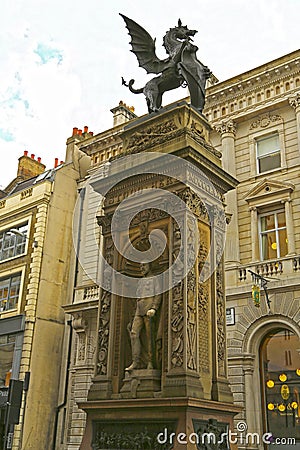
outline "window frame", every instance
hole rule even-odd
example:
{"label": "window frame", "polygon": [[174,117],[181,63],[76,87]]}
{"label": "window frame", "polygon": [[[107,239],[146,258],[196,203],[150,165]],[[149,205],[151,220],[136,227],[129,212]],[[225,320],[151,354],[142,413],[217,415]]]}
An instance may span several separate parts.
{"label": "window frame", "polygon": [[[9,226],[2,227],[0,230],[0,236],[2,233],[4,237],[2,240],[0,237],[0,264],[11,260],[17,258],[21,257],[27,254],[28,250],[29,236],[31,222],[28,218],[21,221],[20,220],[16,223],[10,223]],[[18,229],[23,227],[27,225],[26,235],[25,233],[23,239],[19,236],[13,233],[9,234],[11,229]],[[5,235],[14,240],[14,244],[4,249],[5,239]],[[4,257],[2,260],[2,253],[10,248],[13,248],[13,256]],[[17,253],[17,249],[22,246],[24,250],[20,253]]]}
{"label": "window frame", "polygon": [[[263,247],[262,236],[275,231],[276,241],[276,247],[277,245],[276,251],[277,255],[275,259],[285,258],[286,254],[281,256],[280,251],[280,247],[279,230],[286,229],[286,239],[287,237],[287,221],[285,208],[271,209],[269,207],[267,211],[262,211],[258,213],[258,225],[259,241],[259,245],[260,261],[266,261],[271,260],[263,258]],[[265,217],[272,214],[274,215],[274,221],[275,225],[274,229],[271,229],[266,231],[262,231],[261,218]],[[278,227],[278,214],[283,212],[285,219],[285,227]],[[288,253],[288,247],[287,249],[287,255]],[[270,258],[273,259],[275,258]]]}
{"label": "window frame", "polygon": [[[286,158],[285,143],[283,122],[279,122],[276,126],[269,126],[265,127],[261,130],[249,133],[249,137],[248,141],[250,157],[250,179],[262,178],[266,176],[270,173],[272,173],[286,169],[287,165],[286,162]],[[257,160],[257,156],[256,141],[263,138],[276,133],[278,134],[280,152],[281,166],[275,169],[274,169],[260,173],[258,171]]]}
{"label": "window frame", "polygon": [[5,310],[1,310],[1,307],[0,310],[0,320],[4,317],[8,317],[12,315],[14,316],[21,311],[21,301],[23,294],[24,287],[25,273],[25,269],[26,269],[25,265],[23,265],[18,267],[13,270],[7,270],[4,272],[0,273],[0,280],[2,280],[8,278],[12,278],[18,275],[18,274],[21,276],[19,288],[18,296],[15,302],[15,307],[10,309]]}
{"label": "window frame", "polygon": [[[262,175],[282,168],[282,154],[280,146],[279,133],[277,132],[271,132],[273,133],[268,133],[265,135],[255,138],[256,164],[256,170],[258,175]],[[258,155],[259,143],[267,140],[275,136],[277,137],[278,143],[278,148],[275,150],[270,151],[270,152],[265,155],[261,156]],[[278,166],[268,170],[261,171],[260,168],[260,161],[269,157],[276,156],[274,155],[279,155],[280,161]]]}
{"label": "window frame", "polygon": [[[3,289],[7,289],[8,294],[6,298],[4,297],[0,297],[0,313],[4,313],[14,311],[19,308],[18,307],[21,292],[22,280],[22,272],[21,270],[7,276],[0,276],[0,283],[6,280],[10,281],[8,283]],[[2,309],[2,304],[5,300],[5,303],[10,303],[10,299],[14,299],[14,303],[13,307],[6,309]],[[14,278],[19,278],[19,280],[18,284],[12,284]],[[17,291],[17,295],[11,295],[11,291],[12,291],[14,287]],[[1,286],[0,284],[0,293],[1,291]],[[17,290],[16,288],[17,285]]]}

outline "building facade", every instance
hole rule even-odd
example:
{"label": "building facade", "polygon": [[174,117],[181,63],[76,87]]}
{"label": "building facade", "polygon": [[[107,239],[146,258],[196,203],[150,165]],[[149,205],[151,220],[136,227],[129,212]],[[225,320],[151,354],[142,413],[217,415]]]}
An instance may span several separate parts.
{"label": "building facade", "polygon": [[[299,333],[300,314],[299,310],[300,212],[299,158],[300,154],[300,103],[299,50],[235,77],[208,87],[204,114],[212,126],[210,140],[213,146],[222,153],[223,168],[240,182],[237,189],[226,194],[227,212],[230,222],[227,229],[225,254],[226,274],[227,323],[229,379],[235,403],[242,410],[235,418],[239,449],[263,449],[271,446],[262,441],[263,434],[269,432],[281,440],[281,448],[290,448],[290,438],[299,440],[299,392],[300,388]],[[101,243],[100,231],[94,219],[101,206],[94,191],[83,182],[79,184],[80,237],[81,245],[77,252],[80,264],[76,267],[74,301],[65,307],[65,312],[71,315],[73,322],[72,355],[70,367],[65,433],[59,448],[79,449],[86,429],[86,413],[78,406],[86,401],[92,380],[101,365],[101,356],[96,351],[98,338],[97,310],[99,306],[100,289],[97,280],[101,270],[96,242]],[[105,178],[110,158],[122,154],[122,141],[120,136],[127,121],[135,118],[130,108],[122,103],[114,110],[114,128],[85,139],[75,130],[67,145],[76,145],[91,158],[90,178],[96,172]],[[246,430],[258,436],[247,437]]]}
{"label": "building facade", "polygon": [[[261,441],[263,433],[270,432],[282,440],[279,448],[299,448],[300,431],[299,402],[300,379],[299,374],[300,275],[299,270],[300,240],[300,188],[299,179],[300,157],[300,85],[299,62],[300,52],[297,51],[209,88],[205,113],[214,127],[211,137],[213,145],[222,152],[223,167],[238,179],[239,184],[236,190],[227,194],[227,210],[232,216],[227,232],[226,253],[226,281],[228,324],[227,330],[228,344],[229,377],[235,401],[243,410],[235,419],[246,422],[249,432],[256,432],[260,437],[260,444],[241,442],[240,448],[264,448]],[[294,447],[288,438],[297,438],[298,445]]]}
{"label": "building facade", "polygon": [[[0,387],[2,400],[2,433],[7,435],[3,448],[24,449],[52,449],[56,431],[56,419],[63,394],[60,390],[60,378],[64,356],[64,341],[69,335],[62,306],[70,296],[69,291],[69,271],[72,242],[72,217],[77,194],[77,181],[85,172],[89,158],[69,148],[65,163],[57,164],[55,168],[45,171],[45,166],[32,155],[28,156],[27,151],[19,160],[18,175],[2,193],[0,204],[0,377]],[[10,395],[5,424],[4,410],[7,399],[7,389],[10,384]]]}

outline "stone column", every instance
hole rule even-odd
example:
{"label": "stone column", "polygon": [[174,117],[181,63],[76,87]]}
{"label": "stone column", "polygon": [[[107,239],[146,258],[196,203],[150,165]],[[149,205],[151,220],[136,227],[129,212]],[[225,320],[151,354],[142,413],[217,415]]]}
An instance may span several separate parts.
{"label": "stone column", "polygon": [[251,218],[251,237],[252,257],[252,261],[258,261],[259,259],[259,245],[258,224],[258,218],[257,209],[256,207],[252,207],[250,208]]}
{"label": "stone column", "polygon": [[[244,374],[245,398],[245,407],[246,417],[247,431],[244,433],[259,433],[258,425],[256,421],[255,400],[254,390],[253,388],[254,384],[253,377],[254,369],[253,365],[254,359],[250,354],[247,358],[246,363],[243,368]],[[247,449],[257,449],[257,445],[252,443],[252,446],[250,441],[248,446],[247,444]]]}
{"label": "stone column", "polygon": [[291,199],[289,199],[284,202],[285,206],[286,225],[288,249],[288,255],[294,255],[296,254],[295,249],[294,226],[293,225],[292,214],[291,203]]}
{"label": "stone column", "polygon": [[[231,267],[233,268],[240,262],[239,247],[239,243],[237,203],[237,190],[232,190],[226,194],[227,212],[232,215],[231,220],[227,227],[226,236],[225,259],[225,264],[227,268]],[[222,164],[224,169],[233,176],[236,177],[235,152],[235,144],[236,124],[231,120],[223,121],[218,125],[216,126],[216,130],[221,134],[222,150]],[[236,281],[234,278],[230,281],[230,274],[236,274],[236,270],[231,271],[227,271],[227,284],[231,285]]]}
{"label": "stone column", "polygon": [[294,108],[296,115],[297,130],[297,134],[298,140],[297,138],[298,146],[298,150],[300,153],[300,92],[299,92],[295,95],[289,98],[290,107],[291,106]]}

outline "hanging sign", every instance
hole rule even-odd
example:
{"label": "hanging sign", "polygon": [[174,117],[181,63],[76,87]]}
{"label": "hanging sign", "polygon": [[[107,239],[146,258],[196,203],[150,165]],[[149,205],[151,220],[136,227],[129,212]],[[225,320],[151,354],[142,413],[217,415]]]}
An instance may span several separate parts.
{"label": "hanging sign", "polygon": [[260,307],[260,287],[257,285],[253,285],[252,288],[252,298],[256,307]]}

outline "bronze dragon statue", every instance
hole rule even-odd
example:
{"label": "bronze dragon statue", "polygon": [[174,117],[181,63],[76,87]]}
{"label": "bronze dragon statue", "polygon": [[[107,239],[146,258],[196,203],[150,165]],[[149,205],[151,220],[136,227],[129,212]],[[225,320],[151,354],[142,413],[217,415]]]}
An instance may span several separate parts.
{"label": "bronze dragon statue", "polygon": [[135,89],[133,85],[135,81],[132,78],[127,84],[122,76],[122,84],[128,87],[132,93],[144,93],[147,103],[149,113],[158,111],[162,105],[162,96],[164,92],[171,90],[186,84],[190,93],[191,105],[196,108],[201,113],[205,103],[205,91],[206,81],[211,75],[211,71],[197,59],[196,53],[199,48],[192,43],[192,37],[198,32],[195,30],[189,30],[187,26],[183,26],[179,18],[178,25],[167,32],[163,39],[163,46],[168,54],[167,58],[162,60],[157,57],[155,47],[155,42],[147,31],[134,21],[120,13],[130,34],[132,51],[136,56],[139,62],[139,66],[144,68],[147,73],[160,74],[147,82],[143,88],[139,89]]}

